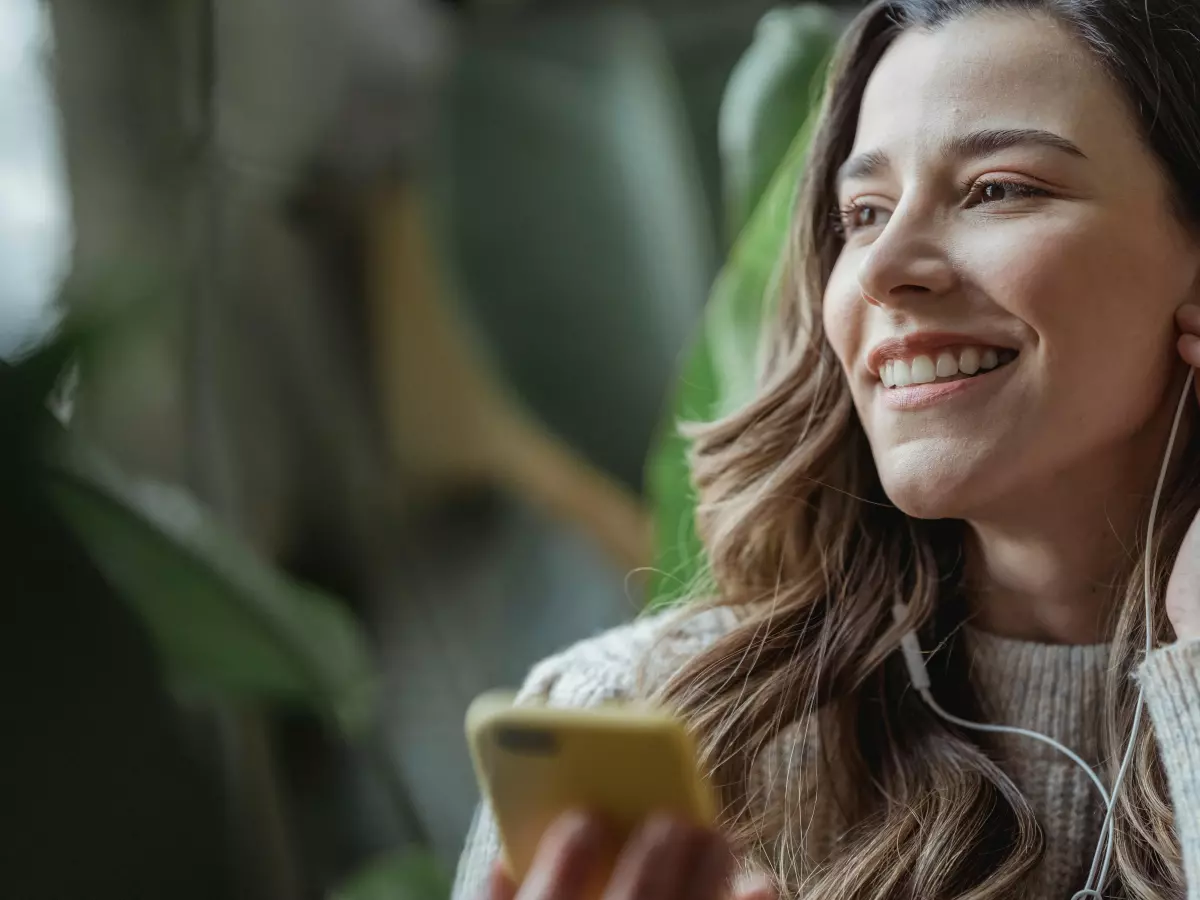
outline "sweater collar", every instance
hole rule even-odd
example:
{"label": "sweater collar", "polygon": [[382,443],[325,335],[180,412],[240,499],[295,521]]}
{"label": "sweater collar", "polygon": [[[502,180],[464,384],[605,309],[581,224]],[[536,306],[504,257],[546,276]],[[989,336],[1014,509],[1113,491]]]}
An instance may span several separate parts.
{"label": "sweater collar", "polygon": [[[1110,645],[1051,645],[999,637],[967,626],[965,634],[970,657],[971,675],[990,723],[1026,728],[1053,738],[1092,762],[1097,761],[1103,724],[1103,701],[1110,658]],[[995,743],[1004,754],[1012,753],[1066,761],[1056,750],[1029,738],[1004,735]]]}

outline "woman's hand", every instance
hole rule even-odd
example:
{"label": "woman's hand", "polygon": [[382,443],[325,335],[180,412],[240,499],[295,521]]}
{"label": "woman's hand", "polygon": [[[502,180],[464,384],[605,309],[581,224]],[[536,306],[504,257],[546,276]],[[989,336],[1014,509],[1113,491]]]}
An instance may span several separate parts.
{"label": "woman's hand", "polygon": [[[1166,611],[1179,641],[1200,639],[1200,514],[1191,523],[1185,536],[1169,581],[1166,596]],[[1190,304],[1180,307],[1175,318],[1182,333],[1178,342],[1178,350],[1184,361],[1195,369],[1200,369],[1200,306]],[[1200,397],[1200,373],[1197,373],[1197,396]]]}
{"label": "woman's hand", "polygon": [[[720,900],[727,895],[735,861],[723,836],[663,816],[650,819],[622,848],[603,893],[603,900]],[[528,875],[518,888],[499,866],[494,870],[486,900],[585,900],[598,868],[609,859],[605,830],[599,821],[582,813],[566,814],[547,830]],[[765,883],[740,891],[736,900],[775,900],[775,892]]]}

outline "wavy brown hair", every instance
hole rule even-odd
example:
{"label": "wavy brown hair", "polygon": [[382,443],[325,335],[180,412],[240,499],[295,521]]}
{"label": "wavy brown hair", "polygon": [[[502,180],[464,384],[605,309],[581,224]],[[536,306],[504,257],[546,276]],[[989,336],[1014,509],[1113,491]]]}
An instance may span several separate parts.
{"label": "wavy brown hair", "polygon": [[[833,221],[836,170],[852,148],[861,99],[870,74],[895,36],[909,28],[935,29],[952,18],[995,9],[1046,14],[1065,24],[1095,53],[1121,88],[1173,188],[1178,214],[1191,226],[1200,226],[1200,100],[1192,68],[1200,69],[1200,4],[1163,0],[880,0],[864,10],[845,34],[834,62],[799,201],[790,250],[790,275],[771,324],[758,396],[730,418],[694,431],[693,471],[699,494],[698,524],[710,561],[714,603],[743,611],[739,627],[676,674],[663,696],[691,721],[723,799],[725,822],[746,850],[775,872],[786,893],[810,900],[928,900],[1011,897],[1042,853],[1043,836],[1027,802],[995,762],[985,741],[935,717],[912,690],[897,647],[905,629],[919,629],[938,700],[958,716],[982,718],[957,632],[967,616],[960,583],[965,527],[958,521],[916,521],[897,510],[884,494],[842,371],[822,331],[821,300],[842,243]],[[1185,895],[1165,777],[1149,722],[1144,723],[1118,805],[1114,877],[1105,896],[1160,900]],[[1105,758],[1119,763],[1137,699],[1131,676],[1145,643],[1141,561],[1131,564],[1115,593],[1111,628],[1114,643],[1106,703]],[[767,821],[760,807],[755,767],[761,753],[796,723],[816,731],[822,776],[797,774],[784,803],[799,820]],[[1175,477],[1152,540],[1152,582],[1161,593],[1187,524],[1200,504],[1200,471],[1189,465]],[[818,776],[846,826],[824,859],[810,843],[809,812]],[[890,612],[895,601],[907,604],[911,621],[896,625]],[[1170,625],[1159,611],[1155,640],[1170,640]],[[1193,429],[1186,458],[1200,458]]]}

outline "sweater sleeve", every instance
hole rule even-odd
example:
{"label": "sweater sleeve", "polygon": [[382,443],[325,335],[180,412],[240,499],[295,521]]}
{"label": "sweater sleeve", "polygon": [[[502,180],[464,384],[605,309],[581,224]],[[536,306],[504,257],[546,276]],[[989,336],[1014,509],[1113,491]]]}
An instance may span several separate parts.
{"label": "sweater sleeve", "polygon": [[1162,648],[1153,652],[1142,666],[1140,674],[1148,708],[1153,719],[1175,811],[1175,823],[1180,844],[1189,900],[1200,900],[1200,641],[1193,641]]}
{"label": "sweater sleeve", "polygon": [[[582,642],[536,665],[518,694],[517,703],[578,708],[596,707],[607,703],[631,700],[665,680],[680,664],[722,634],[733,621],[728,611],[717,610],[677,619],[674,614],[642,619]],[[493,865],[500,856],[500,842],[493,816],[485,803],[478,808],[460,859],[451,900],[482,900]],[[653,660],[646,658],[653,649]]]}

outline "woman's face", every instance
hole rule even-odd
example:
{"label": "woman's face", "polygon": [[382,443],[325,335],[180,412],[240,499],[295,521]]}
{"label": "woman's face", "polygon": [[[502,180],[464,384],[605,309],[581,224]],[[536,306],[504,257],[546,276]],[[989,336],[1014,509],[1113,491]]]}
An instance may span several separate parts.
{"label": "woman's face", "polygon": [[1030,14],[982,14],[959,19],[931,32],[909,31],[898,38],[876,68],[865,93],[853,149],[840,173],[839,199],[847,238],[824,295],[823,316],[829,340],[844,368],[885,489],[899,508],[914,516],[970,518],[1017,497],[1045,496],[1043,488],[1084,463],[1117,466],[1139,457],[1130,448],[1165,402],[1174,369],[1173,311],[1194,294],[1200,256],[1196,242],[1171,211],[1170,191],[1119,90],[1085,46],[1052,20]]}

